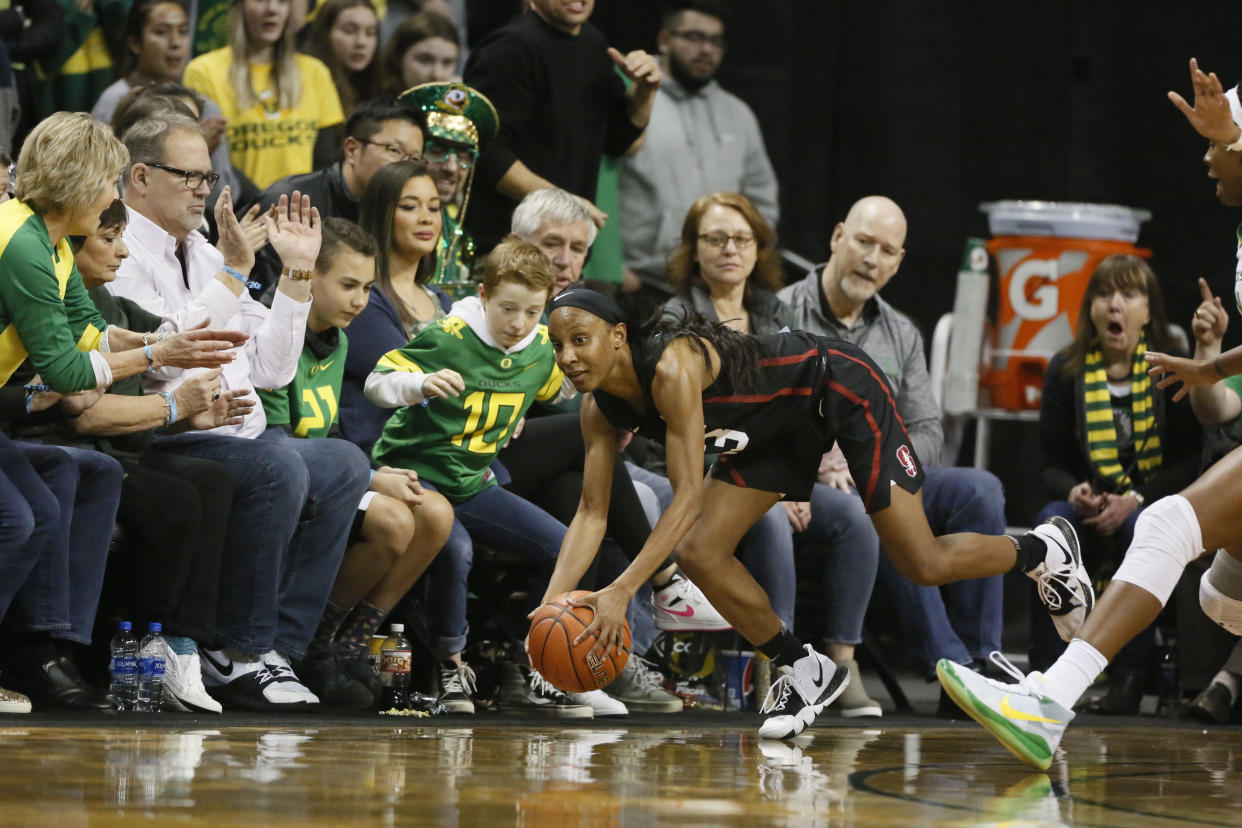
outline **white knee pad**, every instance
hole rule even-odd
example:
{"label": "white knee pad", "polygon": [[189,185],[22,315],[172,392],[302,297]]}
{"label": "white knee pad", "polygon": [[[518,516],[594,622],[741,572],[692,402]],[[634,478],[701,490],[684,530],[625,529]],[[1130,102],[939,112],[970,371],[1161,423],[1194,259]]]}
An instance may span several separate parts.
{"label": "white knee pad", "polygon": [[1131,583],[1152,594],[1165,605],[1185,567],[1203,552],[1202,537],[1197,518],[1190,503],[1180,495],[1171,495],[1157,501],[1145,510],[1136,522],[1133,541],[1113,579]]}
{"label": "white knee pad", "polygon": [[1218,550],[1212,565],[1203,575],[1200,581],[1199,596],[1200,605],[1206,615],[1225,630],[1236,635],[1242,635],[1242,563],[1223,550]]}

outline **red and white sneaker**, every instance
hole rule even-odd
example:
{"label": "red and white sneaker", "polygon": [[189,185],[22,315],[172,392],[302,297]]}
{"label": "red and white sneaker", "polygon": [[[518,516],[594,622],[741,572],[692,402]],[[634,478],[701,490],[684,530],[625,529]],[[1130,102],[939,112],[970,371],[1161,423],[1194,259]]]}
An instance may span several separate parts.
{"label": "red and white sneaker", "polygon": [[653,618],[657,629],[670,632],[705,631],[720,631],[732,629],[732,625],[715,610],[697,586],[678,572],[666,586],[652,589]]}

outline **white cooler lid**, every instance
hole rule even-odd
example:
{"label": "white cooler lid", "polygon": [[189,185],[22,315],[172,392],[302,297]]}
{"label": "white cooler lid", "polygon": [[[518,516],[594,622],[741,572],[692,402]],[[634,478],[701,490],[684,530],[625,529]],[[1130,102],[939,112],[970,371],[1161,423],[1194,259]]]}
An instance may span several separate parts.
{"label": "white cooler lid", "polygon": [[988,215],[989,229],[993,236],[1040,236],[1112,240],[1132,243],[1138,240],[1141,223],[1153,217],[1148,210],[1117,205],[1067,202],[1009,200],[981,203],[978,208]]}

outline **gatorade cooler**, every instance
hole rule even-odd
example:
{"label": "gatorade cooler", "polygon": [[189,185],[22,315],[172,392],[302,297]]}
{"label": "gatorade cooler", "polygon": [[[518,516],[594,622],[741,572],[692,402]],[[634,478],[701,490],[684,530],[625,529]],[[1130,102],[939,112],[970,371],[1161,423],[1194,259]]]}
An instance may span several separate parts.
{"label": "gatorade cooler", "polygon": [[999,279],[999,312],[993,335],[991,364],[981,384],[989,390],[993,407],[1011,410],[1039,409],[1044,376],[1050,358],[1074,338],[1080,307],[1090,275],[1101,260],[1112,254],[1130,254],[1150,258],[1151,252],[1134,246],[1142,222],[1152,218],[1149,211],[1114,205],[1032,201],[1000,201],[980,204],[980,209],[987,214],[992,238],[985,247],[996,260]]}

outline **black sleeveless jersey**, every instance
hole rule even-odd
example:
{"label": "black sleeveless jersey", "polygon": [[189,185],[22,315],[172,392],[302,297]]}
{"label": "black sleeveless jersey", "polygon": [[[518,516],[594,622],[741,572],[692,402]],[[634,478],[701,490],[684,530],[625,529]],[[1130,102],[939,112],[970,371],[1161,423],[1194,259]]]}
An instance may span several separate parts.
{"label": "black sleeveless jersey", "polygon": [[[759,337],[767,347],[769,355],[761,360],[758,380],[742,390],[731,387],[725,370],[702,394],[706,430],[705,451],[716,454],[740,452],[751,446],[788,438],[805,436],[812,419],[817,419],[818,402],[828,375],[828,365],[823,346],[829,342],[855,348],[847,343],[797,331]],[[646,412],[640,415],[621,399],[601,390],[594,392],[595,401],[610,423],[663,444],[666,436],[666,425],[652,398],[652,386],[658,361],[674,336],[661,333],[631,344],[631,353],[636,373],[646,401]]]}

